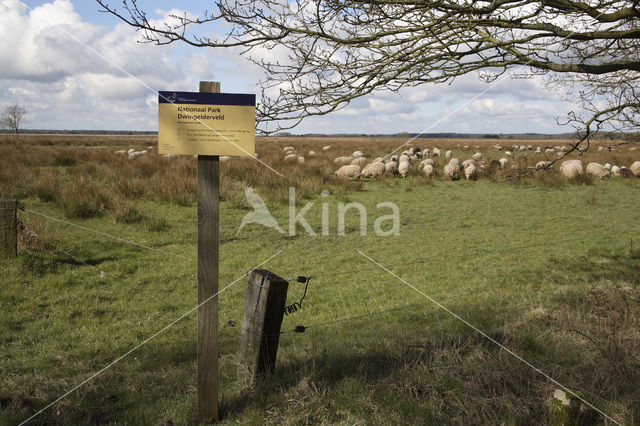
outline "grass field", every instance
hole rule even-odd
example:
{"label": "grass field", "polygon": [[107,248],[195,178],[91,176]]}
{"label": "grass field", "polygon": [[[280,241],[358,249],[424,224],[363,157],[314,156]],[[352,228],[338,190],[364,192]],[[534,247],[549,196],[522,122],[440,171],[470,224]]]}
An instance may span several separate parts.
{"label": "grass field", "polygon": [[[494,175],[474,182],[427,181],[420,176],[347,182],[334,178],[331,158],[363,147],[373,158],[403,143],[397,140],[270,139],[257,142],[261,158],[286,176],[282,178],[252,160],[236,159],[222,165],[220,289],[238,280],[220,295],[220,379],[222,424],[538,424],[546,422],[551,396],[558,386],[424,297],[431,297],[622,424],[637,424],[640,414],[640,233],[640,179],[567,182],[555,176],[502,180]],[[19,424],[183,315],[175,324],[34,418],[32,424],[196,424],[196,313],[187,314],[196,304],[197,210],[195,204],[195,159],[168,159],[152,155],[131,161],[113,154],[115,149],[153,145],[153,138],[73,138],[41,136],[0,142],[0,196],[18,197],[28,210],[18,214],[28,228],[20,233],[19,257],[1,263],[0,424]],[[240,325],[247,271],[281,251],[263,267],[291,280],[299,275],[314,276],[300,312],[285,317],[275,374],[255,389],[244,389],[235,375],[236,354]],[[316,233],[322,229],[322,203],[328,205],[330,234],[311,237],[299,226],[294,236],[251,223],[238,233],[243,216],[251,211],[244,197],[244,188],[252,185],[284,228],[289,214],[287,187],[297,187],[297,211],[314,202],[305,217]],[[394,201],[400,210],[400,236],[383,236],[373,233],[373,221],[389,211],[376,208],[377,202]],[[337,235],[338,203],[362,202],[370,216],[365,236],[354,213],[347,216],[346,235]],[[302,152],[332,144],[331,155],[293,166],[282,162],[282,146],[294,145]],[[34,211],[164,251],[149,250],[47,219]],[[583,156],[628,165],[634,154],[615,152]],[[468,141],[415,141],[417,146],[453,147]],[[291,282],[288,303],[298,300],[305,288]],[[497,141],[477,141],[490,158],[499,155],[484,149]],[[291,332],[298,324],[308,327],[304,334]],[[385,266],[395,276],[376,265],[363,254]]]}

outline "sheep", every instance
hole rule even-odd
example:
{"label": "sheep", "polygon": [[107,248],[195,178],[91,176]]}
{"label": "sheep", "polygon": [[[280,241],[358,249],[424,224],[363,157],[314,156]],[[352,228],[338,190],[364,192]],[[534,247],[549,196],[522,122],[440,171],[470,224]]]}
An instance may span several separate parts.
{"label": "sheep", "polygon": [[338,176],[341,177],[355,177],[359,176],[361,169],[358,165],[345,165],[341,167],[334,173]]}
{"label": "sheep", "polygon": [[505,151],[505,155],[508,156],[513,157],[513,155],[511,151]]}
{"label": "sheep", "polygon": [[434,176],[434,169],[433,165],[429,164],[425,164],[425,165],[422,171],[424,175],[428,178],[430,178]]}
{"label": "sheep", "polygon": [[286,146],[288,147],[284,147],[283,150],[284,151],[294,150],[296,149],[292,146]]}
{"label": "sheep", "polygon": [[134,148],[132,148],[127,151],[127,155],[129,155],[136,151]]}
{"label": "sheep", "polygon": [[411,162],[417,162],[421,157],[416,154],[415,154],[410,157]]}
{"label": "sheep", "polygon": [[297,156],[297,163],[300,164],[304,164],[306,161],[304,156]]}
{"label": "sheep", "polygon": [[433,159],[429,158],[427,159],[425,159],[420,163],[419,168],[422,168],[426,166],[426,165],[430,165],[433,167],[435,167],[435,163]]}
{"label": "sheep", "polygon": [[539,161],[535,166],[536,169],[540,169],[547,168],[552,164],[551,161]]}
{"label": "sheep", "polygon": [[416,154],[422,150],[418,147],[413,147],[412,149],[411,147],[411,152],[414,154]]}
{"label": "sheep", "polygon": [[371,162],[374,163],[380,162],[384,164],[385,163],[386,163],[385,159],[382,157],[377,157]]}
{"label": "sheep", "polygon": [[539,147],[537,147],[534,153],[534,154],[541,155],[542,153],[541,148]]}
{"label": "sheep", "polygon": [[410,162],[408,161],[401,161],[399,164],[398,168],[398,172],[401,176],[401,177],[405,178],[410,168]]}
{"label": "sheep", "polygon": [[474,150],[478,150],[481,148],[477,145],[475,145],[473,146]]}
{"label": "sheep", "polygon": [[154,146],[149,146],[145,149],[149,150],[153,150],[154,148]]}
{"label": "sheep", "polygon": [[635,176],[633,172],[629,169],[625,167],[621,167],[620,170],[620,177],[625,178],[634,178]]}
{"label": "sheep", "polygon": [[400,157],[399,162],[401,163],[405,161],[410,162],[410,157],[405,154],[402,154]]}
{"label": "sheep", "polygon": [[477,167],[473,164],[469,164],[464,170],[465,176],[466,179],[475,181],[478,177],[477,171]]}
{"label": "sheep", "polygon": [[635,152],[637,148],[636,147],[632,147],[628,149],[628,152]]}
{"label": "sheep", "polygon": [[139,157],[140,153],[135,151],[134,149],[134,152],[129,153],[128,155],[128,159],[133,160],[131,159],[135,159],[138,155]]}
{"label": "sheep", "polygon": [[327,145],[328,146],[323,146],[322,149],[323,152],[326,152],[331,150],[331,146]]}
{"label": "sheep", "polygon": [[312,150],[310,151],[309,151],[307,155],[310,157],[314,157],[316,156],[316,152]]}
{"label": "sheep", "polygon": [[440,155],[440,150],[437,148],[433,148],[432,153],[432,157],[435,158],[439,157]]}
{"label": "sheep", "polygon": [[548,148],[544,150],[545,154],[551,154],[555,153],[555,149],[553,148]]}
{"label": "sheep", "polygon": [[502,149],[502,146],[496,145],[494,148],[498,151],[502,151],[503,147]]}
{"label": "sheep", "polygon": [[468,159],[462,162],[462,168],[465,168],[465,170],[467,166],[472,165],[476,166],[476,164],[475,160],[471,159]]}
{"label": "sheep", "polygon": [[233,157],[229,156],[222,156],[218,158],[220,162],[225,162],[230,160]]}
{"label": "sheep", "polygon": [[366,166],[368,162],[366,158],[364,157],[357,157],[353,159],[350,164],[354,165],[358,165],[361,169],[365,167]]}
{"label": "sheep", "polygon": [[146,155],[148,152],[148,150],[144,150],[139,153],[142,155]]}
{"label": "sheep", "polygon": [[448,165],[445,165],[443,170],[445,175],[451,179],[452,180],[456,180],[460,179],[458,174],[460,169],[457,167],[451,164],[446,164]]}
{"label": "sheep", "polygon": [[429,149],[427,148],[422,151],[423,157],[427,157],[430,156],[431,153]]}
{"label": "sheep", "polygon": [[529,150],[533,150],[533,146],[531,145],[527,145],[526,149]]}
{"label": "sheep", "polygon": [[386,168],[385,169],[385,164],[381,162],[373,162],[373,163],[366,165],[362,171],[363,176],[368,177],[374,177],[382,175],[384,175]]}
{"label": "sheep", "polygon": [[471,148],[467,145],[464,145],[463,148],[464,150],[468,150]]}
{"label": "sheep", "polygon": [[351,162],[353,159],[353,157],[349,157],[351,156],[347,157],[338,157],[334,159],[334,163],[337,165],[342,166],[351,164]]}
{"label": "sheep", "polygon": [[490,167],[496,169],[501,168],[501,163],[497,160],[494,159],[490,161],[489,166]]}
{"label": "sheep", "polygon": [[476,152],[476,153],[472,155],[472,159],[476,161],[480,161],[482,158],[482,154],[480,152]]}
{"label": "sheep", "polygon": [[611,171],[612,165],[609,163],[605,163],[604,166],[607,170]]}
{"label": "sheep", "polygon": [[354,152],[353,151],[352,157],[355,158],[364,157],[364,153],[362,151],[358,150]]}
{"label": "sheep", "polygon": [[635,161],[630,167],[630,169],[636,177],[640,177],[640,161]]}
{"label": "sheep", "polygon": [[451,150],[447,150],[445,153],[445,158],[448,159],[452,158],[452,152]]}
{"label": "sheep", "polygon": [[603,146],[599,146],[597,150],[599,152],[600,152],[604,151],[604,147]]}
{"label": "sheep", "polygon": [[457,158],[451,158],[448,164],[451,165],[459,170],[462,169],[462,165],[461,161]]}
{"label": "sheep", "polygon": [[284,161],[287,162],[293,162],[298,161],[298,157],[296,154],[292,153],[291,154],[287,154],[284,158]]}
{"label": "sheep", "polygon": [[393,155],[390,159],[390,161],[398,163],[396,162],[400,161],[398,160],[398,156],[397,155]]}
{"label": "sheep", "polygon": [[560,170],[562,174],[565,178],[570,179],[574,178],[582,174],[582,169],[575,163],[571,163],[565,164],[563,163],[560,168]]}
{"label": "sheep", "polygon": [[385,164],[385,173],[388,174],[394,174],[394,175],[398,173],[398,163],[395,161],[391,161]]}
{"label": "sheep", "polygon": [[612,175],[618,177],[620,176],[620,170],[621,170],[619,166],[615,165],[613,167],[612,165],[611,171]]}
{"label": "sheep", "polygon": [[587,165],[586,169],[586,173],[590,175],[592,175],[602,179],[602,178],[606,178],[610,177],[610,173],[608,169],[607,169],[599,163],[592,162]]}
{"label": "sheep", "polygon": [[114,154],[123,155],[127,154],[127,151],[125,150],[119,150],[114,152],[116,153]]}
{"label": "sheep", "polygon": [[504,157],[498,160],[500,164],[500,167],[504,169],[508,165],[509,161],[510,160]]}
{"label": "sheep", "polygon": [[574,159],[570,160],[567,160],[562,163],[560,167],[561,169],[566,165],[570,164],[574,164],[578,169],[579,172],[578,172],[581,176],[583,173],[583,168],[584,168],[582,160]]}

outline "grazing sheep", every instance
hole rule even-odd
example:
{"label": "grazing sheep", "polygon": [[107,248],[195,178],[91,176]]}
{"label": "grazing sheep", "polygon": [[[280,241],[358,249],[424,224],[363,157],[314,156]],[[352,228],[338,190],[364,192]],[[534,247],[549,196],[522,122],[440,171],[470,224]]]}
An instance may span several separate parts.
{"label": "grazing sheep", "polygon": [[476,152],[476,153],[472,155],[472,159],[476,161],[480,161],[482,158],[482,154],[480,152]]}
{"label": "grazing sheep", "polygon": [[366,158],[364,157],[357,157],[353,159],[350,164],[354,165],[358,165],[361,169],[365,167],[366,166],[368,162]]}
{"label": "grazing sheep", "polygon": [[583,173],[583,168],[584,168],[582,160],[574,159],[570,160],[567,160],[562,163],[560,167],[561,170],[565,165],[572,164],[574,164],[578,169],[579,172],[578,172],[581,176]]}
{"label": "grazing sheep", "polygon": [[420,163],[419,168],[422,168],[426,166],[426,165],[430,165],[433,167],[435,167],[435,163],[433,159],[429,158],[427,159],[425,159]]}
{"label": "grazing sheep", "polygon": [[462,168],[466,168],[465,169],[471,164],[475,166],[477,165],[474,159],[468,159],[462,162]]}
{"label": "grazing sheep", "polygon": [[630,167],[630,169],[634,174],[636,177],[640,177],[640,161],[635,161]]}
{"label": "grazing sheep", "polygon": [[541,148],[539,147],[537,147],[534,153],[534,154],[541,155],[542,153]]}
{"label": "grazing sheep", "polygon": [[604,166],[607,170],[611,171],[612,165],[609,163],[605,163]]}
{"label": "grazing sheep", "polygon": [[354,158],[364,157],[364,153],[362,151],[358,150],[356,151],[352,154],[353,159]]}
{"label": "grazing sheep", "polygon": [[326,145],[328,146],[323,146],[322,149],[323,152],[326,152],[331,150],[331,146],[330,146]]}
{"label": "grazing sheep", "polygon": [[148,152],[148,150],[144,150],[139,153],[142,155],[146,155]]}
{"label": "grazing sheep", "polygon": [[574,163],[570,163],[566,164],[563,163],[560,168],[560,170],[562,174],[565,178],[570,179],[574,178],[580,175],[582,175],[582,169],[578,167],[578,165]]}
{"label": "grazing sheep", "polygon": [[494,147],[497,151],[501,151],[503,149],[502,146],[497,145]]}
{"label": "grazing sheep", "polygon": [[603,146],[599,146],[597,150],[599,152],[600,152],[604,151],[604,147]]}
{"label": "grazing sheep", "polygon": [[427,178],[430,178],[434,176],[434,169],[433,165],[429,164],[426,164],[423,169],[422,172]]}
{"label": "grazing sheep", "polygon": [[374,163],[379,162],[383,163],[387,163],[386,162],[383,157],[377,157],[371,162]]}
{"label": "grazing sheep", "polygon": [[134,148],[130,148],[132,149],[127,150],[127,155],[129,155],[136,151]]}
{"label": "grazing sheep", "polygon": [[587,165],[586,169],[586,173],[593,176],[600,178],[606,178],[610,177],[610,173],[609,170],[600,164],[598,163],[592,162]]}
{"label": "grazing sheep", "polygon": [[547,168],[552,164],[551,161],[541,161],[537,163],[535,167],[537,168],[535,169],[540,169]]}
{"label": "grazing sheep", "polygon": [[405,178],[410,168],[410,162],[408,161],[401,161],[399,164],[398,168],[398,172],[401,176],[401,177]]}
{"label": "grazing sheep", "polygon": [[385,173],[388,174],[392,174],[394,175],[398,173],[398,163],[395,161],[391,161],[385,164]]}
{"label": "grazing sheep", "polygon": [[376,177],[382,175],[384,175],[386,169],[385,168],[385,164],[381,162],[373,162],[373,163],[366,165],[362,171],[363,176],[368,177]]}
{"label": "grazing sheep", "polygon": [[451,158],[448,164],[451,165],[459,170],[462,169],[462,165],[461,161],[457,158]]}
{"label": "grazing sheep", "polygon": [[513,155],[511,151],[505,151],[505,155],[508,156],[513,157]]}
{"label": "grazing sheep", "polygon": [[413,147],[412,149],[411,147],[411,152],[414,154],[416,154],[422,150],[418,147]]}
{"label": "grazing sheep", "polygon": [[337,176],[342,177],[355,177],[359,176],[361,169],[358,165],[345,165],[339,168],[335,173]]}
{"label": "grazing sheep", "polygon": [[452,158],[452,152],[451,150],[447,150],[445,153],[445,158],[448,159]]}
{"label": "grazing sheep", "polygon": [[464,145],[463,148],[464,150],[468,150],[471,148],[467,145]]}
{"label": "grazing sheep", "polygon": [[545,154],[551,154],[555,153],[555,149],[553,148],[548,148],[545,150]]}
{"label": "grazing sheep", "polygon": [[489,166],[490,167],[495,169],[500,168],[502,167],[500,161],[494,159],[490,161]]}
{"label": "grazing sheep", "polygon": [[296,154],[292,153],[291,154],[287,154],[284,158],[284,161],[287,162],[293,162],[298,161],[298,157]]}
{"label": "grazing sheep", "polygon": [[123,155],[127,154],[127,151],[125,150],[119,150],[114,152],[116,153],[114,154]]}
{"label": "grazing sheep", "polygon": [[312,150],[308,152],[308,156],[310,157],[314,157],[316,156],[316,152]]}
{"label": "grazing sheep", "polygon": [[304,156],[298,156],[297,158],[297,162],[300,164],[304,164],[306,161]]}
{"label": "grazing sheep", "polygon": [[509,161],[510,160],[504,157],[498,160],[500,164],[500,167],[504,169],[508,165]]}
{"label": "grazing sheep", "polygon": [[432,154],[431,154],[433,158],[436,158],[440,156],[440,150],[437,148],[433,148]]}
{"label": "grazing sheep", "polygon": [[466,179],[475,181],[478,177],[477,168],[474,164],[470,164],[464,169],[465,177]]}
{"label": "grazing sheep", "polygon": [[456,180],[460,179],[458,174],[460,169],[454,165],[450,164],[448,164],[444,166],[443,170],[444,174],[452,180]]}
{"label": "grazing sheep", "polygon": [[149,146],[148,145],[147,150],[151,150],[154,149],[154,146]]}
{"label": "grazing sheep", "polygon": [[427,148],[422,151],[423,157],[427,157],[431,154],[429,149]]}
{"label": "grazing sheep", "polygon": [[613,176],[619,177],[621,173],[620,170],[621,170],[619,166],[615,165],[611,167],[611,172]]}
{"label": "grazing sheep", "polygon": [[283,150],[284,151],[294,150],[296,149],[292,146],[286,146],[288,147],[284,147]]}
{"label": "grazing sheep", "polygon": [[621,167],[620,170],[620,177],[625,178],[634,178],[635,176],[633,172],[629,169],[625,167]]}
{"label": "grazing sheep", "polygon": [[411,162],[417,162],[421,157],[419,155],[415,154],[410,157]]}
{"label": "grazing sheep", "polygon": [[400,157],[399,162],[401,163],[405,161],[410,162],[410,157],[405,154],[402,154]]}
{"label": "grazing sheep", "polygon": [[128,154],[128,159],[133,160],[131,159],[135,159],[138,156],[142,154],[133,150],[135,151]]}
{"label": "grazing sheep", "polygon": [[400,161],[398,160],[398,156],[397,155],[393,155],[390,159],[390,161],[398,163],[396,162]]}
{"label": "grazing sheep", "polygon": [[334,163],[337,165],[342,166],[351,164],[351,162],[353,159],[353,157],[349,157],[351,156],[347,157],[338,157],[334,159]]}

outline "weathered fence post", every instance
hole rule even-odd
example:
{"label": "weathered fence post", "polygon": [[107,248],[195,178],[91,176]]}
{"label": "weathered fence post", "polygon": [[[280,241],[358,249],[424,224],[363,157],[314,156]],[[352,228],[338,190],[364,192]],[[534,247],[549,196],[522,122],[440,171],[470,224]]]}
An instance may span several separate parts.
{"label": "weathered fence post", "polygon": [[250,387],[260,377],[273,372],[275,366],[276,356],[288,289],[288,281],[266,270],[253,270],[249,273],[241,325],[240,344],[238,359],[238,376]]}
{"label": "weathered fence post", "polygon": [[12,258],[17,256],[17,201],[13,199],[0,198],[0,233],[1,237],[0,244],[0,258]]}
{"label": "weathered fence post", "polygon": [[[198,182],[197,186],[198,220],[198,333],[197,342],[198,386],[198,418],[200,422],[218,421],[218,299],[216,295],[218,291],[219,261],[219,156],[198,155]],[[220,82],[200,82],[200,92],[220,93]]]}

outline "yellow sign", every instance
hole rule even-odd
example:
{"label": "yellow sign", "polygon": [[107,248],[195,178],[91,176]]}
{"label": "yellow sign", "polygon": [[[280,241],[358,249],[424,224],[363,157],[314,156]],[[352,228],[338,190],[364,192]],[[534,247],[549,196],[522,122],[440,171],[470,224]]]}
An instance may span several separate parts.
{"label": "yellow sign", "polygon": [[161,91],[159,95],[159,122],[158,135],[159,139],[158,152],[162,154],[210,155],[249,156],[255,154],[255,95],[245,94],[237,94]]}

